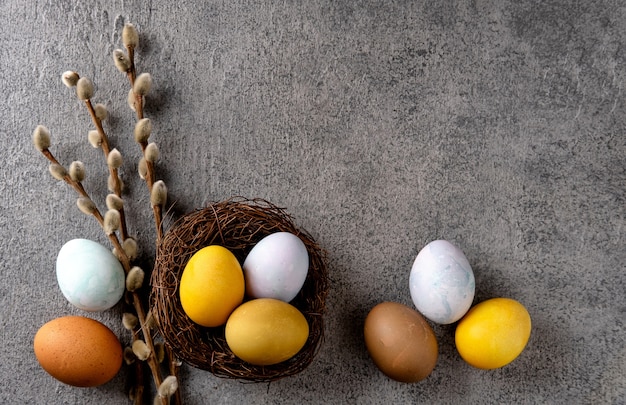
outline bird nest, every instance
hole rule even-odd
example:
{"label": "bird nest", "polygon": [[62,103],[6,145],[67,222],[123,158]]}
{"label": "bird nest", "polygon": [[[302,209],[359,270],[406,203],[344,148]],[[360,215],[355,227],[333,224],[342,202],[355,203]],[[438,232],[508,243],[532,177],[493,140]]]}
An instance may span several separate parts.
{"label": "bird nest", "polygon": [[[291,217],[282,209],[264,200],[232,199],[211,204],[181,217],[168,231],[157,248],[156,262],[151,278],[151,308],[165,342],[179,359],[197,368],[209,371],[219,377],[261,382],[272,381],[299,373],[311,363],[320,347],[324,331],[323,320],[328,284],[325,253],[308,233],[296,227]],[[310,334],[303,348],[293,357],[283,362],[269,366],[256,366],[237,358],[230,350],[225,340],[224,327],[207,328],[194,323],[183,311],[179,296],[179,283],[186,264],[193,254],[202,248],[211,245],[220,245],[230,250],[241,263],[256,243],[266,236],[276,232],[289,232],[299,236],[306,246],[310,259],[308,275],[301,291],[290,303],[301,311],[309,325]]]}

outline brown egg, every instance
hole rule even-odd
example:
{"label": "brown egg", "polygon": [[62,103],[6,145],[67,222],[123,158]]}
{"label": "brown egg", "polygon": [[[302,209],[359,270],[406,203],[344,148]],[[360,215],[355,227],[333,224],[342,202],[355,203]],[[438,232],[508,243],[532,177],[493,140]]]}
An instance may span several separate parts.
{"label": "brown egg", "polygon": [[65,316],[50,321],[42,326],[36,334],[34,340],[34,350],[37,360],[45,371],[58,380],[67,384],[80,387],[91,387],[103,384],[112,379],[121,368],[122,360],[122,347],[116,335],[106,326],[95,320],[80,316]]}
{"label": "brown egg", "polygon": [[364,330],[365,343],[370,356],[378,368],[387,376],[397,381],[410,383],[419,381],[427,377],[435,367],[438,356],[438,346],[436,338],[432,329],[425,319],[416,311],[402,304],[390,302],[384,302],[375,306],[369,313],[365,321]]}

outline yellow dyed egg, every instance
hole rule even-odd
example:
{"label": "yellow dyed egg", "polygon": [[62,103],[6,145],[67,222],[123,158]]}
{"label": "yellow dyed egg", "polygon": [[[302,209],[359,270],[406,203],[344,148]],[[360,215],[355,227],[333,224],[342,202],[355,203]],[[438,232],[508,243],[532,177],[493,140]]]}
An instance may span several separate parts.
{"label": "yellow dyed egg", "polygon": [[521,354],[529,339],[531,331],[531,319],[529,313],[521,303],[509,298],[494,298],[482,302],[474,306],[461,320],[456,328],[455,339],[457,349],[462,358],[469,364],[480,369],[493,369],[502,367],[510,363]]}
{"label": "yellow dyed egg", "polygon": [[309,336],[309,326],[304,316],[297,308],[283,301],[271,298],[260,298],[246,302],[233,311],[226,324],[225,331],[225,337],[228,345],[233,353],[241,359],[249,363],[262,366],[276,364],[295,356],[304,346]]}
{"label": "yellow dyed egg", "polygon": [[216,245],[212,245],[201,249],[192,256],[184,268],[180,281],[179,292],[182,308],[192,321],[202,326],[209,327],[219,326],[224,324],[233,310],[240,305],[243,300],[245,289],[245,283],[242,269],[236,257],[226,248]]}

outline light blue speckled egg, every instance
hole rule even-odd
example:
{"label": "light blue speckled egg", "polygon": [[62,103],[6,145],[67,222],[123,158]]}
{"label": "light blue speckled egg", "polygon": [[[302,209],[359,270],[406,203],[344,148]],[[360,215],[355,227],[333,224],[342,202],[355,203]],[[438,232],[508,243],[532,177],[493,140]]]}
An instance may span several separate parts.
{"label": "light blue speckled egg", "polygon": [[474,274],[468,260],[461,250],[446,240],[436,240],[425,246],[416,257],[411,270],[409,284],[411,296],[415,307],[426,317],[432,321],[441,324],[451,324],[462,318],[471,306],[475,292],[475,281]]}
{"label": "light blue speckled egg", "polygon": [[85,239],[73,239],[65,244],[59,252],[56,264],[56,273],[59,286],[63,294],[70,303],[79,308],[86,311],[104,311],[116,305],[123,295],[125,288],[125,275],[122,265],[109,249],[96,242]]}

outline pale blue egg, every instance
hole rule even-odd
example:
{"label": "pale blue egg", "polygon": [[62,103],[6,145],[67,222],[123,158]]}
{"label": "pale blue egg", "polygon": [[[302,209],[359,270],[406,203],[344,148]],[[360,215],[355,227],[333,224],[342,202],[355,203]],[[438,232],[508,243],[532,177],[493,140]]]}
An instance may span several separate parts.
{"label": "pale blue egg", "polygon": [[85,239],[75,239],[66,243],[60,250],[57,258],[56,267],[57,280],[62,293],[71,304],[85,311],[103,311],[109,309],[118,303],[123,295],[125,288],[125,275],[122,265],[109,249],[96,242]]}
{"label": "pale blue egg", "polygon": [[469,262],[461,250],[446,240],[436,240],[425,246],[416,257],[411,270],[409,284],[411,297],[416,308],[426,317],[432,321],[441,324],[450,324],[456,322],[470,309],[475,293],[475,277]]}

